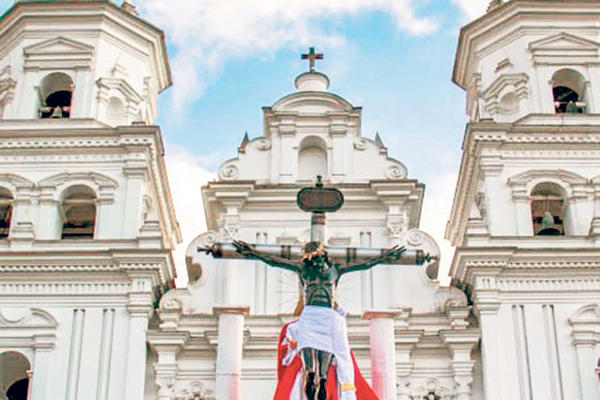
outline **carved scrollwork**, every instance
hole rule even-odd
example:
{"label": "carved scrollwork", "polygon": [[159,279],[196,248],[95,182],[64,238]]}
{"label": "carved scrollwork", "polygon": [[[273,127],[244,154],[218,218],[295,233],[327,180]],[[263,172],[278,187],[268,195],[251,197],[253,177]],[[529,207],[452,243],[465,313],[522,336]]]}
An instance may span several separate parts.
{"label": "carved scrollwork", "polygon": [[367,146],[367,140],[361,137],[359,137],[354,140],[354,148],[360,151],[365,150]]}
{"label": "carved scrollwork", "polygon": [[388,179],[402,179],[406,178],[407,174],[407,169],[400,165],[392,165],[385,170],[385,174]]}
{"label": "carved scrollwork", "polygon": [[406,238],[407,242],[410,246],[418,246],[422,245],[425,239],[425,237],[422,232],[416,229],[412,229],[407,232]]}
{"label": "carved scrollwork", "polygon": [[239,174],[239,169],[237,165],[237,160],[233,160],[223,164],[219,169],[218,174],[219,178],[223,180],[233,180],[237,178]]}
{"label": "carved scrollwork", "polygon": [[271,147],[271,141],[265,138],[260,138],[256,140],[256,146],[259,150],[264,151],[269,150]]}
{"label": "carved scrollwork", "polygon": [[203,273],[202,265],[205,255],[198,252],[198,248],[207,248],[219,241],[219,232],[212,230],[210,230],[196,237],[188,246],[186,250],[186,264],[188,272],[188,275],[190,282],[195,282],[198,284],[203,284],[206,278]]}

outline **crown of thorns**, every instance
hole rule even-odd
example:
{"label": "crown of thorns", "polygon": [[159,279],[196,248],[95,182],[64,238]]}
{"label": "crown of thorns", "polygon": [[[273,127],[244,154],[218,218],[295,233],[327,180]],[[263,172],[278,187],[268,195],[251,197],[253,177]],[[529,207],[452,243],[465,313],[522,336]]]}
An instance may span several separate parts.
{"label": "crown of thorns", "polygon": [[302,260],[310,260],[315,257],[324,256],[326,252],[325,253],[325,248],[323,243],[315,241],[311,241],[306,244],[303,249],[302,254]]}

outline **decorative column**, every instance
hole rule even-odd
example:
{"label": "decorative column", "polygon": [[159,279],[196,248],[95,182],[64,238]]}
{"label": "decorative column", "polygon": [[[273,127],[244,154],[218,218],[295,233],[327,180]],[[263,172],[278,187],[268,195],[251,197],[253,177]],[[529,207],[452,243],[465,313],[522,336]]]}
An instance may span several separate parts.
{"label": "decorative column", "polygon": [[95,237],[98,239],[108,239],[117,237],[118,233],[118,227],[115,232],[113,222],[111,216],[113,210],[112,205],[114,202],[114,191],[115,187],[110,187],[110,191],[106,191],[106,187],[100,187],[100,192],[96,202],[97,208]]}
{"label": "decorative column", "polygon": [[144,183],[146,178],[146,168],[142,163],[132,162],[130,160],[124,168],[123,172],[127,179],[125,197],[125,205],[123,208],[123,239],[132,239],[138,236],[141,225],[142,204]]}
{"label": "decorative column", "polygon": [[35,238],[33,224],[30,211],[32,202],[31,199],[31,191],[32,187],[28,184],[23,186],[17,186],[17,191],[14,202],[14,213],[12,219],[11,237],[13,240],[30,241]]}
{"label": "decorative column", "polygon": [[148,339],[149,343],[156,352],[159,360],[154,364],[154,368],[156,376],[156,383],[159,387],[158,396],[158,400],[174,400],[173,386],[176,380],[177,366],[177,356],[180,350],[186,343],[189,338],[189,333],[185,332],[177,332],[170,330],[166,331],[153,332]]}
{"label": "decorative column", "polygon": [[398,309],[398,315],[395,321],[395,339],[396,367],[398,400],[412,400],[411,391],[411,377],[413,366],[411,359],[411,353],[414,347],[419,341],[423,334],[423,330],[409,330],[408,318],[411,312],[411,308]]}
{"label": "decorative column", "polygon": [[[224,199],[222,202],[226,209],[226,213],[223,217],[222,227],[220,231],[221,242],[231,242],[239,238],[240,224],[239,210],[243,204],[239,199]],[[235,268],[240,263],[236,260],[218,260],[221,265],[218,269],[218,277],[222,286],[222,297],[221,305],[231,305],[236,303],[237,291],[237,281],[235,277]]]}
{"label": "decorative column", "polygon": [[60,239],[60,234],[62,226],[62,222],[59,213],[60,202],[56,198],[56,185],[50,185],[46,186],[42,185],[40,188],[40,194],[38,200],[38,210],[36,230],[36,238],[44,240],[53,240]]}
{"label": "decorative column", "polygon": [[473,368],[475,363],[471,358],[471,352],[478,342],[480,335],[476,330],[466,329],[458,329],[454,330],[449,330],[440,332],[441,338],[449,349],[452,356],[451,366],[455,384],[455,400],[471,400],[471,384],[473,380]]}
{"label": "decorative column", "polygon": [[343,182],[347,169],[345,155],[348,151],[346,147],[346,137],[348,130],[348,128],[343,120],[332,121],[329,130],[329,132],[331,139],[332,148],[330,153],[331,155],[330,167],[329,172],[331,170],[330,179],[335,182]]}
{"label": "decorative column", "polygon": [[280,145],[279,150],[280,150],[279,171],[279,181],[282,183],[288,183],[292,182],[294,174],[297,170],[298,158],[298,150],[297,146],[294,146],[294,137],[296,134],[296,128],[295,121],[286,119],[286,121],[280,125],[278,129]]}
{"label": "decorative column", "polygon": [[218,340],[215,389],[215,400],[242,400],[240,389],[240,382],[241,378],[244,335],[244,318],[249,314],[250,308],[246,306],[229,307],[225,306],[213,308],[213,313],[218,316]]}
{"label": "decorative column", "polygon": [[[494,199],[503,198],[505,183],[500,181],[500,175],[503,168],[503,164],[501,160],[495,156],[481,156],[481,169],[484,181],[484,196],[489,199]],[[496,201],[489,201],[487,204],[487,222],[489,232],[493,234],[506,233],[514,234],[513,226],[507,225],[508,222],[505,216],[504,210],[498,209],[499,205]]]}
{"label": "decorative column", "polygon": [[374,389],[380,400],[396,400],[397,396],[396,383],[396,374],[395,370],[396,358],[394,335],[394,319],[399,313],[391,311],[368,311],[363,314],[363,318],[369,319],[370,335],[370,348],[371,364],[372,384]]}
{"label": "decorative column", "polygon": [[153,310],[152,305],[152,286],[150,278],[143,273],[136,274],[129,271],[132,281],[131,285],[132,290],[129,294],[129,304],[126,306],[129,313],[129,331],[127,353],[126,380],[125,399],[130,400],[144,400],[146,353],[146,333],[150,316]]}
{"label": "decorative column", "polygon": [[[372,386],[380,400],[398,400],[397,381],[397,369],[396,358],[397,350],[395,332],[395,320],[400,317],[402,326],[407,327],[406,319],[411,309],[402,309],[400,310],[368,311],[363,314],[363,318],[369,320],[370,330],[370,350],[371,364]],[[412,349],[412,345],[418,341],[418,336],[414,332],[406,331],[410,333],[408,343],[411,345],[406,353],[406,348],[401,346],[401,361],[405,368],[410,356],[410,349]],[[407,344],[403,339],[402,344]],[[404,335],[400,335],[405,339]]]}
{"label": "decorative column", "polygon": [[[479,320],[482,342],[481,350],[482,356],[482,365],[485,396],[486,400],[499,400],[503,398],[503,394],[506,389],[502,390],[498,390],[498,384],[503,381],[500,378],[502,371],[496,363],[501,359],[500,354],[503,350],[503,343],[501,338],[498,338],[499,326],[498,311],[500,307],[500,303],[498,299],[498,294],[496,290],[479,290],[474,293],[475,312]],[[491,275],[490,280],[495,279]],[[493,274],[493,270],[489,273]]]}
{"label": "decorative column", "polygon": [[597,343],[596,337],[597,333],[591,330],[584,330],[574,329],[572,334],[577,356],[579,375],[579,380],[581,391],[581,400],[598,400],[598,383],[595,368],[597,365],[596,349]]}
{"label": "decorative column", "polygon": [[31,372],[30,393],[27,395],[32,399],[46,399],[48,371],[51,367],[50,361],[51,351],[55,348],[56,336],[52,334],[47,335],[34,335],[34,354],[33,367]]}

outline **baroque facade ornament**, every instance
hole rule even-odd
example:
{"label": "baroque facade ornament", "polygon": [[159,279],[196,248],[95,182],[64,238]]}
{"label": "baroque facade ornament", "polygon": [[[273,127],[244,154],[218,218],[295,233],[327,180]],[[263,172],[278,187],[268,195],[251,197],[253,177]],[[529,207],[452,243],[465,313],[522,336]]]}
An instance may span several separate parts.
{"label": "baroque facade ornament", "polygon": [[259,150],[264,151],[271,149],[271,142],[269,139],[265,138],[259,138],[257,139],[256,139],[252,142],[256,143],[256,146]]}
{"label": "baroque facade ornament", "polygon": [[385,174],[388,179],[405,179],[407,175],[407,171],[405,167],[402,165],[392,165],[385,170]]}
{"label": "baroque facade ornament", "polygon": [[239,170],[237,164],[237,160],[232,160],[225,163],[219,168],[218,175],[220,179],[225,180],[233,180],[237,178],[239,174]]}

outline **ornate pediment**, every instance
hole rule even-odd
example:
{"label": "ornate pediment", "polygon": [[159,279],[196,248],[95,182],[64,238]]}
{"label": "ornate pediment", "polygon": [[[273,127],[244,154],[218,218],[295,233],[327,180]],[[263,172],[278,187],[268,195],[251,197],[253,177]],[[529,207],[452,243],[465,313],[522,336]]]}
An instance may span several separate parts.
{"label": "ornate pediment", "polygon": [[528,170],[518,174],[509,178],[507,182],[512,191],[512,195],[515,200],[529,198],[529,193],[536,184],[543,182],[550,182],[555,183],[564,188],[567,192],[569,197],[587,197],[590,188],[588,184],[589,180],[582,176],[572,172],[560,169],[552,170],[540,169],[538,170]]}
{"label": "ornate pediment", "polygon": [[509,178],[509,185],[520,184],[525,184],[537,179],[544,178],[552,178],[557,179],[571,185],[587,185],[588,179],[582,176],[572,172],[560,169],[554,170],[549,170],[541,169],[539,170],[529,170],[521,173]]}
{"label": "ornate pediment", "polygon": [[539,64],[553,64],[557,65],[574,64],[580,64],[590,62],[598,62],[600,43],[564,32],[535,41],[529,44],[529,49],[533,57],[534,63]]}
{"label": "ornate pediment", "polygon": [[57,37],[26,47],[23,50],[25,60],[24,67],[25,70],[32,70],[69,69],[90,68],[94,53],[94,47],[86,44],[62,37]]}

